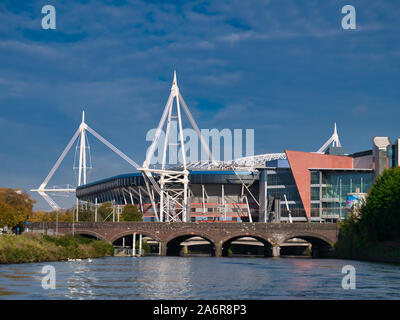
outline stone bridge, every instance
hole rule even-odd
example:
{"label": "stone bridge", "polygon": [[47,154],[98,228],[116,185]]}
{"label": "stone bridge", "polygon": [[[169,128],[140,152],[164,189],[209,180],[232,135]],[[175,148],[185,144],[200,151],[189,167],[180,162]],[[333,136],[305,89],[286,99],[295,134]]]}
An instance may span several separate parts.
{"label": "stone bridge", "polygon": [[[73,233],[93,237],[113,244],[124,237],[131,236],[135,233],[148,237],[158,242],[160,255],[174,255],[179,253],[181,243],[191,237],[198,236],[208,241],[212,247],[213,255],[218,257],[226,254],[228,246],[231,242],[244,237],[251,237],[263,243],[265,248],[265,256],[279,256],[280,246],[288,240],[295,238],[306,240],[312,244],[313,256],[327,256],[333,253],[333,246],[338,238],[339,229],[337,224],[331,223],[246,223],[223,222],[218,223],[192,222],[187,223],[177,222],[104,222],[99,223],[91,222],[77,222],[73,224],[69,222],[59,222],[58,227],[59,234],[69,234]],[[34,232],[44,232],[50,234],[54,234],[56,230],[56,222],[39,222],[31,225],[30,229]]]}

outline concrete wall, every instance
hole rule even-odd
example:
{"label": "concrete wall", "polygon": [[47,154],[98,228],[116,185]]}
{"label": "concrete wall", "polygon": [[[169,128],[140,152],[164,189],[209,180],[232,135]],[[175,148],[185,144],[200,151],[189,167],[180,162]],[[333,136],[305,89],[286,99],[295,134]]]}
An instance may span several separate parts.
{"label": "concrete wall", "polygon": [[389,138],[387,137],[374,137],[373,140],[373,154],[375,174],[375,179],[388,167],[387,148],[391,143]]}

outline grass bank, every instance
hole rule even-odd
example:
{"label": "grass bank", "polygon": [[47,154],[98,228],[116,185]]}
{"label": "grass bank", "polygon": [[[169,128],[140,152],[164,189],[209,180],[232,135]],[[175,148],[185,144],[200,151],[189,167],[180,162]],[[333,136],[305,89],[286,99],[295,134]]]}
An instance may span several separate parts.
{"label": "grass bank", "polygon": [[35,234],[23,234],[18,236],[6,235],[0,235],[0,264],[22,263],[33,262],[60,261],[70,259],[80,259],[93,258],[107,256],[112,256],[114,251],[113,246],[105,242],[77,236],[73,237],[69,235],[60,236],[56,237],[52,236]]}

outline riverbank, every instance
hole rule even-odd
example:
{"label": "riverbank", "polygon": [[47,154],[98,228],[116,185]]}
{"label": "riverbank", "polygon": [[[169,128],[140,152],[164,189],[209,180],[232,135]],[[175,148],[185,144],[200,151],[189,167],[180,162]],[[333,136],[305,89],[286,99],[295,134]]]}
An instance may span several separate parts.
{"label": "riverbank", "polygon": [[0,235],[0,264],[25,263],[35,262],[62,261],[70,259],[80,259],[95,258],[107,256],[112,256],[114,252],[113,246],[105,242],[77,236],[73,237],[69,235],[65,235],[56,237],[52,236],[36,234],[24,234],[20,235]]}
{"label": "riverbank", "polygon": [[392,263],[400,263],[400,213],[399,209],[400,197],[400,167],[387,169],[375,180],[369,192],[365,203],[358,208],[355,208],[346,221],[340,223],[340,230],[339,239],[335,245],[336,256],[340,258]]}
{"label": "riverbank", "polygon": [[362,246],[351,246],[347,245],[343,246],[339,242],[336,248],[336,257],[342,259],[348,259],[364,261],[377,262],[391,263],[400,264],[400,241],[388,241],[384,242],[380,242],[373,244],[366,244]]}

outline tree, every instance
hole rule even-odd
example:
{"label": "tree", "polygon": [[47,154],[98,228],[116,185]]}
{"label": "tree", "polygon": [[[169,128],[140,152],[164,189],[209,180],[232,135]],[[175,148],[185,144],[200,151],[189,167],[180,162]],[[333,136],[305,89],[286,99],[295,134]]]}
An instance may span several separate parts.
{"label": "tree", "polygon": [[95,214],[94,210],[91,206],[87,205],[88,206],[80,206],[79,211],[79,217],[78,215],[79,221],[94,221]]}
{"label": "tree", "polygon": [[1,202],[0,203],[0,227],[6,227],[4,226],[13,227],[16,225],[16,222],[13,208],[9,205],[7,203]]}
{"label": "tree", "polygon": [[367,198],[366,204],[362,207],[361,212],[360,227],[365,237],[373,241],[397,240],[400,239],[400,167],[385,170],[377,179],[371,188]]}
{"label": "tree", "polygon": [[335,245],[336,252],[340,257],[349,258],[367,258],[371,255],[382,254],[382,249],[379,245],[380,242],[394,240],[400,240],[400,167],[385,170],[376,180],[370,190],[366,199],[366,203],[360,208],[360,215],[351,215],[348,220],[340,223],[340,231],[339,240]]}
{"label": "tree", "polygon": [[105,220],[111,213],[112,215],[113,208],[111,203],[109,202],[103,202],[98,208],[98,221],[101,222]]}
{"label": "tree", "polygon": [[15,220],[13,227],[18,226],[23,227],[27,219],[32,213],[34,202],[26,192],[19,189],[4,188],[0,188],[0,201],[5,203],[9,205],[13,208],[13,212]]}
{"label": "tree", "polygon": [[48,222],[53,221],[52,217],[51,212],[47,212],[39,210],[34,213],[30,215],[29,219],[30,223],[41,222]]}
{"label": "tree", "polygon": [[59,212],[59,216],[58,218],[59,222],[72,222],[73,220],[74,209],[65,209],[67,210],[62,210]]}
{"label": "tree", "polygon": [[122,211],[122,214],[120,218],[120,221],[141,221],[143,220],[143,216],[142,215],[138,210],[136,206],[130,204],[126,204],[128,205],[125,205]]}
{"label": "tree", "polygon": [[[31,223],[38,222],[56,222],[57,218],[57,211],[55,211],[47,212],[38,210],[29,216],[29,220]],[[75,209],[61,209],[59,210],[58,211],[58,221],[61,222],[72,222],[73,210]]]}

